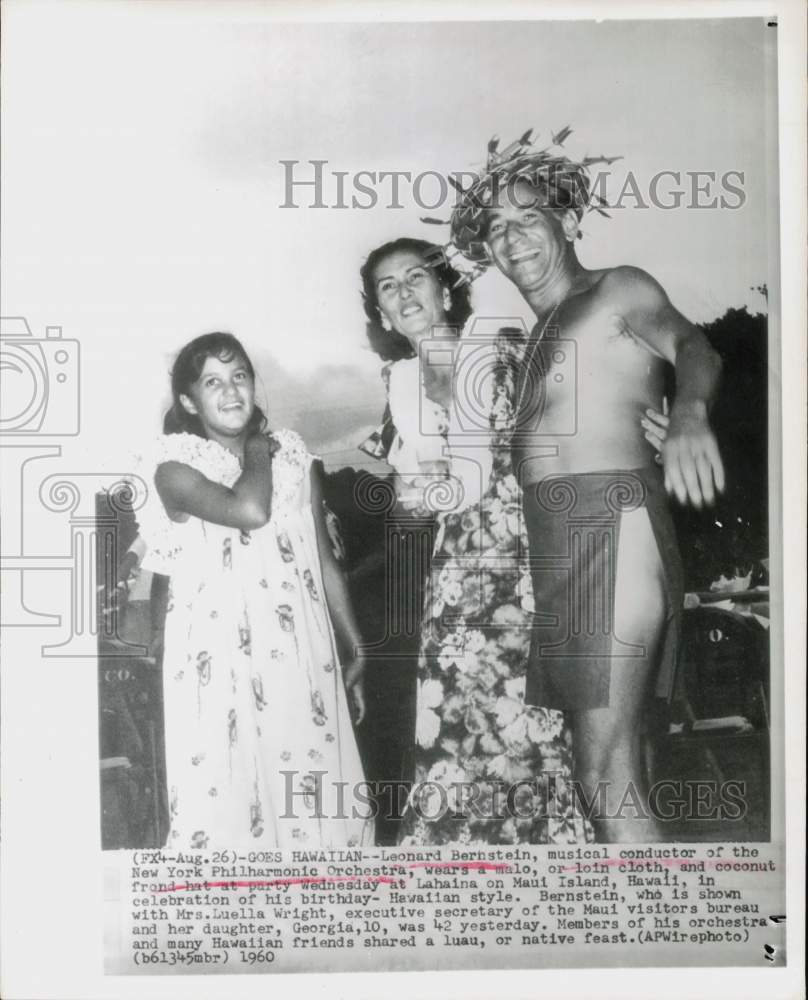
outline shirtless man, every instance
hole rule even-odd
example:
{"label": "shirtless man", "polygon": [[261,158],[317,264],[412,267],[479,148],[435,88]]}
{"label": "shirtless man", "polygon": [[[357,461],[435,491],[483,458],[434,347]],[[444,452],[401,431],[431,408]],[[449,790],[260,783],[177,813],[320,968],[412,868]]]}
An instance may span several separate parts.
{"label": "shirtless man", "polygon": [[[645,797],[639,738],[646,698],[656,680],[657,694],[670,696],[682,593],[681,566],[664,491],[700,508],[724,488],[724,471],[707,415],[720,378],[720,360],[703,335],[672,306],[661,286],[646,272],[628,265],[589,271],[578,260],[575,248],[586,185],[554,186],[547,162],[571,176],[577,166],[565,157],[541,157],[529,179],[499,166],[499,179],[509,183],[489,188],[488,203],[464,232],[477,238],[464,244],[462,205],[451,219],[456,246],[479,264],[481,250],[520,291],[538,320],[526,348],[519,382],[513,456],[521,484],[537,615],[527,673],[526,701],[571,712],[578,791],[602,842],[641,842],[664,839]],[[662,410],[665,363],[675,367],[676,393],[662,455],[665,481],[639,420],[649,409]]]}

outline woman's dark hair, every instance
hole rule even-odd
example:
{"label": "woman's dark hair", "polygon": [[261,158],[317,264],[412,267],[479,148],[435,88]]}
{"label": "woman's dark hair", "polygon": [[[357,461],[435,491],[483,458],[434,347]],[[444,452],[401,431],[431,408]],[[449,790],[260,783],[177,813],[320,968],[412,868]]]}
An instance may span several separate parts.
{"label": "woman's dark hair", "polygon": [[383,259],[397,252],[410,252],[418,255],[423,259],[425,266],[432,268],[441,286],[449,290],[451,301],[450,307],[447,311],[447,326],[462,328],[472,313],[469,283],[458,284],[462,275],[449,264],[441,247],[420,239],[404,237],[384,244],[372,251],[360,270],[363,302],[367,320],[366,333],[371,348],[383,361],[394,361],[415,356],[415,352],[406,337],[394,330],[386,331],[381,325],[374,272]]}
{"label": "woman's dark hair", "polygon": [[[256,376],[253,366],[239,339],[228,333],[214,332],[197,337],[184,346],[177,355],[171,373],[172,406],[165,415],[163,423],[164,434],[191,433],[203,438],[207,437],[202,423],[198,417],[187,412],[181,403],[180,396],[189,394],[191,388],[198,380],[208,358],[213,357],[225,362],[240,358],[254,382]],[[267,421],[261,409],[256,404],[248,424],[248,432],[260,432],[265,429]]]}

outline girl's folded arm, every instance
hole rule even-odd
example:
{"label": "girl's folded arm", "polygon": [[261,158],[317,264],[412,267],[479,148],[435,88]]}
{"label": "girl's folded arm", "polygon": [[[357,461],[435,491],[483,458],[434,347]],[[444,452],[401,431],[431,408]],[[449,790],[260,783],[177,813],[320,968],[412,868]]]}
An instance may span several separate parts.
{"label": "girl's folded arm", "polygon": [[232,488],[213,482],[197,470],[181,462],[170,461],[159,464],[155,474],[155,487],[169,515],[175,518],[179,515],[191,515],[205,521],[243,530],[253,530],[266,524],[270,516],[272,482],[268,443],[265,438],[255,438],[246,443],[243,472]]}

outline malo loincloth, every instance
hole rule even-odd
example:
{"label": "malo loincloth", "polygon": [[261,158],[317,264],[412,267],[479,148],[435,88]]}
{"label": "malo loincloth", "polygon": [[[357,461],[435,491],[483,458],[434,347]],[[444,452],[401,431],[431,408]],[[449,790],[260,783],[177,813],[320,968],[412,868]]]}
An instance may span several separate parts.
{"label": "malo loincloth", "polygon": [[[657,466],[638,469],[553,476],[524,488],[523,507],[528,536],[535,609],[527,671],[525,699],[527,704],[574,710],[609,706],[611,662],[614,657],[644,657],[644,647],[623,641],[614,631],[614,613],[621,516],[645,506],[662,563],[666,603],[655,656],[657,664],[656,695],[671,699],[684,590],[682,565],[661,471]],[[639,601],[646,583],[635,581]]]}

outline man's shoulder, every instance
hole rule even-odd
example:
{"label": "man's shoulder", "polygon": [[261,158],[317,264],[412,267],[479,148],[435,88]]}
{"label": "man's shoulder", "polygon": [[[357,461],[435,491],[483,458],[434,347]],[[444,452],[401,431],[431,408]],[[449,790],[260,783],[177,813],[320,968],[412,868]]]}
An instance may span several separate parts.
{"label": "man's shoulder", "polygon": [[593,304],[596,303],[598,309],[605,309],[615,315],[624,316],[638,312],[655,313],[667,303],[666,293],[660,284],[647,271],[632,265],[621,265],[594,273],[598,276],[592,287]]}
{"label": "man's shoulder", "polygon": [[598,290],[603,295],[621,298],[627,295],[641,295],[645,297],[654,297],[664,293],[658,282],[645,270],[633,265],[621,265],[611,268],[603,269],[597,282]]}

